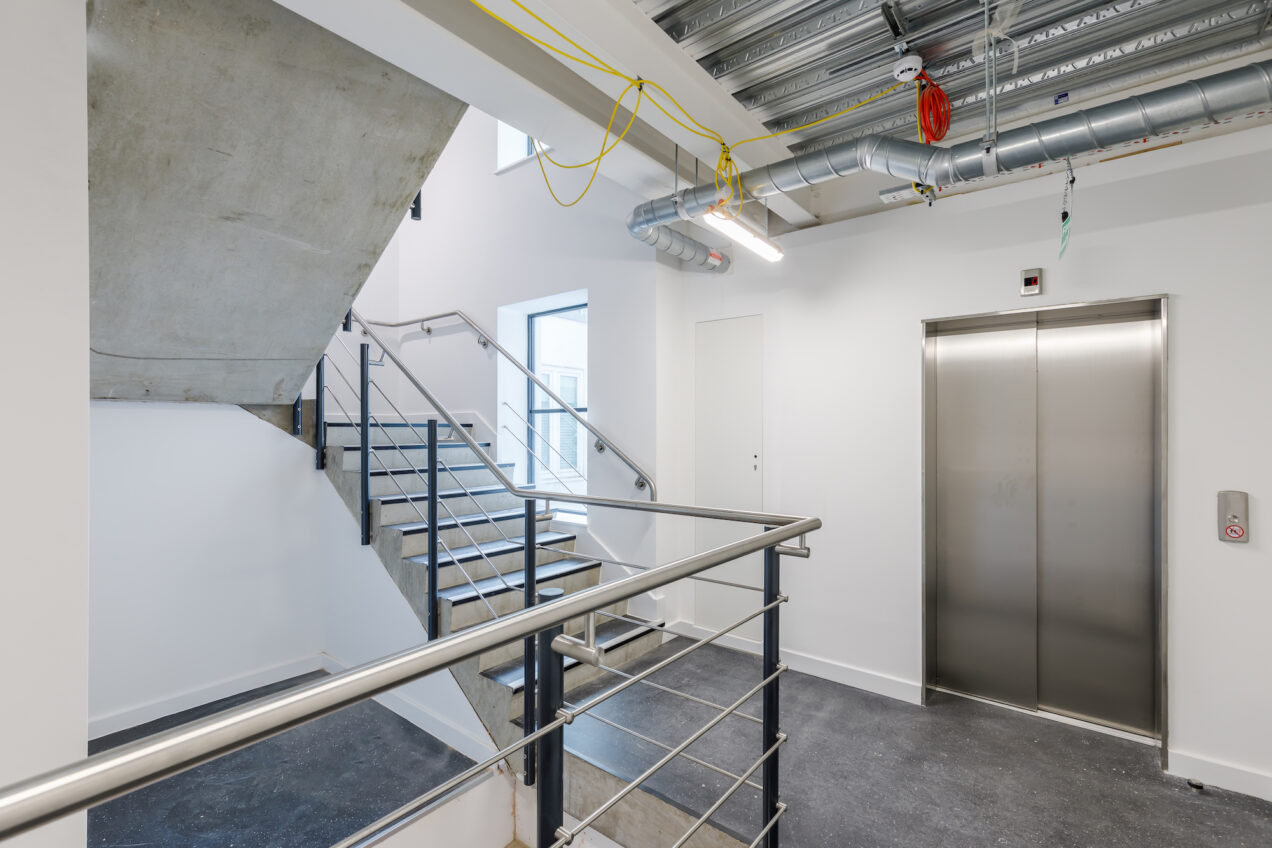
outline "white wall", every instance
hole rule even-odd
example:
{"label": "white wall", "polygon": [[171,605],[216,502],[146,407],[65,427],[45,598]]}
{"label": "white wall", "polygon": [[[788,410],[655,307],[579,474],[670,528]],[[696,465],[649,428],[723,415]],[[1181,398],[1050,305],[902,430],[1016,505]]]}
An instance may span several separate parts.
{"label": "white wall", "polygon": [[[784,561],[783,588],[792,598],[783,618],[783,641],[793,667],[915,701],[921,682],[921,319],[1159,293],[1170,294],[1169,599],[1170,745],[1174,770],[1272,799],[1272,745],[1264,707],[1272,698],[1272,681],[1263,673],[1272,627],[1264,602],[1272,593],[1272,546],[1259,529],[1272,519],[1265,508],[1272,493],[1272,459],[1266,437],[1272,409],[1266,370],[1272,355],[1267,240],[1272,211],[1272,128],[1264,127],[1079,170],[1073,240],[1063,262],[1057,261],[1059,175],[814,229],[783,238],[786,260],[773,266],[734,250],[735,271],[723,277],[683,277],[690,303],[659,317],[684,338],[698,321],[758,313],[765,317],[766,510],[821,516],[826,527],[812,537],[813,559]],[[1252,542],[1228,546],[1215,540],[1215,492],[1228,487],[1252,492]],[[1017,295],[1019,269],[1045,267],[1044,295],[1023,301]],[[659,409],[685,408],[684,382],[659,383]],[[672,491],[664,478],[664,498],[693,494]]]}
{"label": "white wall", "polygon": [[[235,406],[95,401],[92,405],[92,515],[90,730],[94,737],[321,667],[334,671],[422,644],[426,634],[371,548],[358,545],[357,524],[324,473],[315,470],[312,448]],[[380,701],[472,757],[490,750],[490,742],[450,675],[443,673],[384,694]]]}
{"label": "white wall", "polygon": [[[7,309],[16,317],[0,337],[0,372],[11,404],[0,418],[0,435],[10,448],[5,470],[9,494],[0,513],[0,532],[6,551],[0,606],[0,664],[6,679],[0,713],[0,787],[84,756],[86,747],[88,558],[88,276],[86,56],[84,4],[73,0],[14,0],[0,5],[0,103],[4,103],[4,132],[0,134],[0,161],[6,163],[0,203],[0,260]],[[24,848],[84,845],[84,816],[78,815],[7,844]]]}
{"label": "white wall", "polygon": [[327,492],[333,487],[313,466],[313,454],[301,442],[233,405],[93,401],[92,410],[91,487],[92,496],[90,730],[95,737],[315,668],[322,632],[318,610],[324,561],[338,552],[356,551],[350,521],[334,522]]}

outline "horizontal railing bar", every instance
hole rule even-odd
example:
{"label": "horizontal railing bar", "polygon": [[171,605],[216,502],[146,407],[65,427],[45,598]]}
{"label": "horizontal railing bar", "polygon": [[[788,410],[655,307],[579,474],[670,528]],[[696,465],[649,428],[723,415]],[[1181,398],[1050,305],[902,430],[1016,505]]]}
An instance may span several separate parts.
{"label": "horizontal railing bar", "polygon": [[[586,476],[572,463],[527,419],[521,416],[510,404],[505,401],[504,405],[537,436],[564,462],[581,478],[586,481]],[[528,453],[535,454],[528,446],[518,438],[519,442],[526,448]],[[506,423],[503,427],[516,437]],[[551,469],[545,463],[545,467],[551,474]],[[558,481],[563,483],[558,476]]]}
{"label": "horizontal railing bar", "polygon": [[[534,451],[506,424],[502,427],[526,450],[527,454],[537,460],[559,484],[563,486],[568,494],[573,494],[573,492],[561,477],[555,473],[547,462]],[[580,478],[586,483],[586,477],[585,479],[579,471]]]}
{"label": "horizontal railing bar", "polygon": [[[672,747],[624,726],[602,716],[590,712],[583,715],[656,747],[664,751],[673,751]],[[685,752],[681,752],[679,756],[683,759],[708,769],[725,777],[736,780],[739,776],[723,768],[707,762]],[[758,790],[762,789],[761,785],[748,782],[749,785]],[[567,703],[567,708],[571,705]]]}
{"label": "horizontal railing bar", "polygon": [[[559,848],[572,842],[574,838],[617,804],[642,785],[655,773],[722,722],[731,712],[724,712],[714,718],[666,755],[582,820],[574,828],[568,829],[562,828],[557,834],[564,834],[554,842],[552,848]],[[728,710],[735,710],[762,690],[786,671],[786,666],[780,664],[776,671],[766,677],[734,703]]]}
{"label": "horizontal railing bar", "polygon": [[788,736],[779,733],[777,740],[743,775],[737,777],[735,782],[690,828],[671,848],[682,848],[707,821],[744,785],[762,789],[759,785],[752,783],[749,779],[754,772],[772,756],[773,756],[786,740]]}
{"label": "horizontal railing bar", "polygon": [[450,666],[591,612],[645,593],[694,574],[819,528],[820,519],[805,518],[652,570],[580,591],[550,603],[536,606],[442,639],[373,661],[323,679],[306,683],[227,711],[107,751],[4,788],[0,793],[0,839],[8,838],[65,815],[108,800]]}
{"label": "horizontal railing bar", "polygon": [[[763,588],[739,583],[696,575],[688,579],[700,582],[704,582],[757,592],[763,592]],[[588,554],[588,558],[593,559],[606,564],[643,571],[648,570],[653,566],[646,566],[614,560]],[[577,554],[560,549],[554,548],[549,545],[538,545],[539,549],[559,553]]]}
{"label": "horizontal railing bar", "polygon": [[[562,409],[533,408],[528,410],[528,414],[532,415],[537,414],[557,414],[566,413],[570,410]],[[574,411],[581,413],[589,411],[587,407],[577,407]]]}
{"label": "horizontal railing bar", "polygon": [[777,812],[772,816],[756,838],[747,848],[757,848],[778,821],[787,810],[788,806],[784,803],[779,802],[777,806]]}
{"label": "horizontal railing bar", "polygon": [[437,787],[402,806],[331,847],[336,848],[352,848],[382,834],[461,785],[478,777],[489,768],[566,724],[565,718],[559,718],[502,749],[486,760],[473,766]]}
{"label": "horizontal railing bar", "polygon": [[459,319],[517,368],[521,373],[534,383],[554,402],[564,409],[633,471],[648,485],[651,501],[657,501],[657,492],[654,479],[623,451],[615,445],[536,375],[463,312],[456,311],[405,321],[394,322],[366,321],[355,310],[351,313],[368,335],[376,341],[392,361],[419,387],[412,374],[375,334],[370,325],[397,328],[451,318]]}
{"label": "horizontal railing bar", "polygon": [[[656,689],[719,711],[724,710],[724,706],[654,682],[646,679],[639,682],[644,685]],[[621,670],[601,663],[597,667],[612,674],[628,679],[636,676]],[[734,716],[757,723],[763,723],[760,718],[738,711]]]}
{"label": "horizontal railing bar", "polygon": [[728,633],[738,628],[780,604],[785,602],[784,597],[779,599],[761,608],[732,624],[707,637],[702,638],[679,652],[632,677],[621,684],[596,696],[577,709],[568,711],[572,718],[585,712],[614,697],[639,682],[704,646],[712,643]]}

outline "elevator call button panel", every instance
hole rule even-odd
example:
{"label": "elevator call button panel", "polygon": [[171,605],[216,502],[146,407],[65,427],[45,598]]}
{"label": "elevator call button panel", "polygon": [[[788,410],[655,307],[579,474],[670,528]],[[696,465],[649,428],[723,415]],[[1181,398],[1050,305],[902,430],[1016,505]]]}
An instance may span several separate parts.
{"label": "elevator call button panel", "polygon": [[1020,292],[1022,296],[1038,295],[1042,289],[1042,268],[1034,268],[1021,271],[1021,288]]}
{"label": "elevator call button panel", "polygon": [[1238,491],[1220,491],[1218,495],[1218,538],[1222,541],[1228,542],[1249,543],[1249,516],[1248,493]]}

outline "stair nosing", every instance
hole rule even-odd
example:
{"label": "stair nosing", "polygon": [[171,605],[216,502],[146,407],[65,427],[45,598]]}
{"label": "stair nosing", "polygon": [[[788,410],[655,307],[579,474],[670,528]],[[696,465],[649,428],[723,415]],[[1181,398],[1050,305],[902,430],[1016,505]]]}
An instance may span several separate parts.
{"label": "stair nosing", "polygon": [[[503,579],[496,577],[483,578],[474,582],[479,588],[480,594],[475,593],[472,585],[465,583],[439,590],[438,595],[439,601],[444,601],[451,604],[452,608],[478,602],[483,598],[491,598],[524,588],[524,573],[519,570],[502,575]],[[536,573],[536,584],[564,578],[580,572],[600,567],[602,563],[598,560],[584,557],[568,557],[542,564],[538,567],[546,571]],[[449,596],[448,591],[461,596],[457,599]],[[482,589],[483,584],[488,584],[489,591]]]}
{"label": "stair nosing", "polygon": [[[424,442],[413,442],[408,444],[398,445],[393,444],[385,445],[375,444],[367,446],[371,450],[419,450],[428,448],[428,444]],[[443,443],[439,441],[437,449],[458,448],[468,448],[467,443],[460,441],[448,441]],[[347,452],[361,450],[361,444],[351,445],[328,445],[328,447],[338,447]],[[491,446],[491,442],[476,442],[478,446],[484,449]]]}
{"label": "stair nosing", "polygon": [[[607,650],[620,648],[650,633],[657,632],[665,626],[665,621],[651,621],[646,624],[640,625],[629,623],[629,627],[618,636],[604,642],[598,641],[598,646],[603,647]],[[517,683],[509,684],[503,684],[513,695],[524,691],[524,675]],[[565,657],[562,668],[566,671],[582,663],[574,657]],[[485,672],[480,672],[493,682],[500,682]]]}
{"label": "stair nosing", "polygon": [[[524,536],[515,536],[508,539],[489,540],[478,544],[478,549],[471,545],[466,545],[453,549],[450,555],[443,551],[438,563],[439,568],[449,565],[462,564],[482,559],[483,554],[487,557],[501,556],[524,550]],[[560,544],[577,540],[577,535],[558,531],[547,531],[536,536],[541,543],[550,536],[549,544]],[[408,562],[419,565],[428,566],[428,554],[419,554],[403,558]],[[466,551],[456,559],[451,556],[462,551]],[[544,563],[545,567],[551,563]],[[479,550],[483,545],[484,549]]]}
{"label": "stair nosing", "polygon": [[[525,513],[523,508],[514,507],[485,512],[469,513],[457,516],[449,516],[439,519],[439,529],[452,529],[477,525],[484,523],[511,521],[523,518]],[[427,521],[415,521],[383,525],[382,529],[395,530],[405,536],[426,533],[428,529]],[[551,515],[546,509],[536,508],[536,514],[541,521]],[[426,498],[427,493],[419,497]]]}

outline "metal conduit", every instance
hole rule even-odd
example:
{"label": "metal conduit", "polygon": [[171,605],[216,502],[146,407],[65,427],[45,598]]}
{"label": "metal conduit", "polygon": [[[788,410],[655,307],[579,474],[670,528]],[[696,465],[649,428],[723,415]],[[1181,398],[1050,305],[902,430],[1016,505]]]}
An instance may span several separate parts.
{"label": "metal conduit", "polygon": [[[1139,139],[1235,117],[1272,106],[1272,61],[1264,61],[1001,133],[993,146],[978,139],[947,148],[887,136],[867,135],[746,172],[740,177],[744,192],[758,199],[821,183],[862,171],[885,173],[904,180],[942,188],[1005,171],[1056,160]],[[647,235],[655,229],[675,220],[687,220],[703,215],[721,203],[720,192],[711,183],[638,205],[627,219],[631,235],[656,245]]]}

